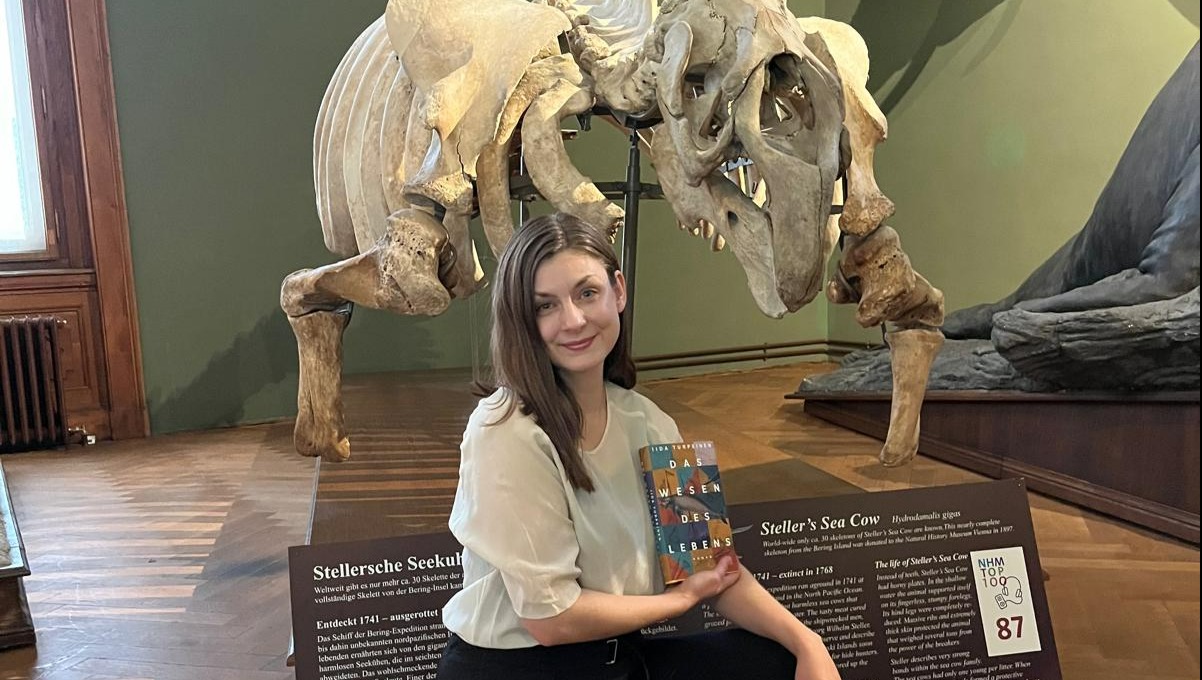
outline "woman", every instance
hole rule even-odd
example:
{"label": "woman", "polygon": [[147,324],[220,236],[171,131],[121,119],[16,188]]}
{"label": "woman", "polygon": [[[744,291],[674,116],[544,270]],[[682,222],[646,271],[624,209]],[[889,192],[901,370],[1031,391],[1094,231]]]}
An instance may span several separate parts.
{"label": "woman", "polygon": [[[681,678],[836,680],[839,676],[820,638],[789,613],[732,557],[664,591],[637,458],[637,449],[648,444],[682,441],[674,421],[646,398],[633,391],[635,371],[619,316],[626,303],[626,285],[611,246],[600,231],[567,214],[534,218],[517,231],[500,259],[493,294],[492,357],[497,389],[479,403],[465,430],[458,489],[449,525],[464,548],[464,587],[444,608],[444,622],[452,634],[439,669],[439,680],[609,680]],[[742,629],[671,639],[643,640],[638,629],[682,614],[705,600]]]}

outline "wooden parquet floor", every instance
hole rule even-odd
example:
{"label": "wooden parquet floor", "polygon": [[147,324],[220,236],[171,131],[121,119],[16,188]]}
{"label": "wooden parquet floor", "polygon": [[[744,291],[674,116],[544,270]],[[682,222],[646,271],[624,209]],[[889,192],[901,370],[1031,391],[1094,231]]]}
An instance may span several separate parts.
{"label": "wooden parquet floor", "polygon": [[281,680],[292,676],[283,667],[288,641],[287,546],[304,542],[314,465],[286,449],[291,426],[278,424],[100,445],[93,448],[6,456],[3,460],[33,574],[25,581],[38,639],[37,646],[0,653],[0,678],[62,680],[101,678],[152,678],[159,680]]}
{"label": "wooden parquet floor", "polygon": [[[3,459],[33,574],[25,579],[38,636],[38,646],[0,652],[0,680],[97,680],[147,678],[157,680],[284,680],[293,674],[283,666],[289,638],[286,547],[305,541],[316,467],[290,451],[290,424],[282,423],[161,437],[68,451],[7,455]],[[1067,680],[1182,680],[1199,678],[1199,549],[1034,495],[1032,509],[1064,675]],[[733,474],[749,479],[748,500],[978,481],[978,476],[923,458],[903,470],[885,470],[874,462],[879,443],[804,415],[801,404],[782,399],[806,373],[827,368],[813,364],[646,383],[642,388],[676,418],[687,436],[718,439]],[[383,475],[352,466],[328,470],[330,523],[352,503],[394,508],[379,523],[405,533],[443,522],[456,469],[453,452],[466,414],[454,415],[445,404],[462,404],[462,393],[449,386],[463,375],[431,374],[419,376],[363,376],[347,379],[345,394],[355,453],[390,461],[391,473]]]}

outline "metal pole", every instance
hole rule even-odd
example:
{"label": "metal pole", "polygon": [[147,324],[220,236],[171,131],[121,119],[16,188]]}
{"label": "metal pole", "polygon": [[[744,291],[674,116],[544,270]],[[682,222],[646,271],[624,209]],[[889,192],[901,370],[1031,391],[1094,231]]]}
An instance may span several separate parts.
{"label": "metal pole", "polygon": [[[520,226],[524,224],[529,216],[529,207],[526,201],[519,199],[518,204],[518,225]],[[518,176],[523,178],[526,174],[526,167],[524,159],[524,151],[519,151],[518,168]]]}
{"label": "metal pole", "polygon": [[633,333],[635,290],[637,237],[639,206],[642,191],[640,172],[640,139],[636,128],[630,128],[630,142],[624,199],[625,216],[622,240],[621,268],[626,280],[627,290],[626,306],[622,314],[621,322],[627,330],[628,341],[633,345]]}

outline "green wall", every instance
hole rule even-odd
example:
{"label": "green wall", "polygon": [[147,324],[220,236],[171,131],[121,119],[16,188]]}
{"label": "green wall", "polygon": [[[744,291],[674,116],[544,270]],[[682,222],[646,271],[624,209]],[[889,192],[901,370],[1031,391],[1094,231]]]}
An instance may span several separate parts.
{"label": "green wall", "polygon": [[[163,432],[277,418],[295,412],[296,352],[291,330],[277,304],[280,281],[291,270],[329,262],[313,204],[311,142],[317,108],[327,83],[346,47],[381,10],[379,1],[257,0],[253,1],[163,2],[156,0],[109,0],[107,5],[147,395],[153,432]],[[464,360],[462,343],[426,343],[426,338],[448,332],[408,320],[374,320],[371,314],[357,314],[348,338],[347,364],[354,370],[383,370],[398,352],[397,329],[413,333],[419,348],[404,355],[414,366]]]}
{"label": "green wall", "polygon": [[[889,118],[889,140],[877,149],[876,172],[880,186],[898,205],[890,224],[897,229],[916,268],[945,293],[948,311],[1004,297],[1066,240],[1081,228],[1147,106],[1198,38],[1198,2],[1106,0],[909,0],[905,3],[828,1],[829,17],[850,22],[864,35],[873,59],[869,88]],[[860,330],[850,307],[830,306],[830,330],[832,339],[879,339],[879,332]]]}

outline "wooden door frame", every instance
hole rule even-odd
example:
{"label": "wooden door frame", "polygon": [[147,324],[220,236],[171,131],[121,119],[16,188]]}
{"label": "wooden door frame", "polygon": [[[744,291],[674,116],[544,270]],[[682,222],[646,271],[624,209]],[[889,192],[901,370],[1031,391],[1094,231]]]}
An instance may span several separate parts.
{"label": "wooden door frame", "polygon": [[132,263],[107,24],[105,0],[68,0],[67,5],[73,57],[90,238],[100,309],[103,357],[106,370],[112,437],[118,439],[145,437],[149,431]]}

